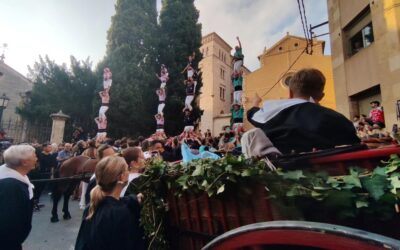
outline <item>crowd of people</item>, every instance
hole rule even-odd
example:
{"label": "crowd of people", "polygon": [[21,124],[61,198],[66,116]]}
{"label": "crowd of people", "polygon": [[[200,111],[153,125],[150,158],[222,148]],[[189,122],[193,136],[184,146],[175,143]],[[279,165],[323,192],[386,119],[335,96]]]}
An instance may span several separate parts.
{"label": "crowd of people", "polygon": [[374,101],[370,102],[371,108],[370,112],[368,116],[364,114],[358,115],[353,116],[353,124],[357,131],[357,135],[363,143],[367,144],[370,148],[379,147],[383,145],[394,144],[400,144],[400,132],[397,124],[393,124],[393,125],[390,131],[386,126],[384,120],[384,110],[379,101]]}
{"label": "crowd of people", "polygon": [[[244,112],[241,101],[241,93],[235,93],[235,101],[232,106],[232,123],[215,136],[209,130],[205,131],[195,130],[195,125],[191,116],[191,104],[190,97],[195,71],[191,65],[194,55],[189,56],[189,63],[185,69],[187,76],[185,82],[187,90],[187,101],[184,109],[185,117],[185,128],[181,135],[167,137],[163,129],[163,123],[157,121],[163,116],[168,78],[166,66],[162,65],[160,77],[161,85],[157,92],[160,101],[156,116],[157,124],[157,131],[149,137],[112,139],[98,133],[98,138],[86,141],[81,140],[74,143],[52,144],[15,145],[8,148],[4,153],[5,164],[0,167],[0,246],[6,249],[19,249],[31,230],[32,210],[40,210],[40,197],[46,184],[32,185],[29,179],[57,177],[57,170],[63,162],[75,156],[82,155],[98,160],[94,174],[89,183],[79,195],[84,209],[82,222],[76,242],[76,249],[145,249],[146,243],[142,229],[139,222],[141,202],[144,198],[142,194],[131,193],[130,185],[134,185],[134,180],[140,176],[146,166],[146,160],[156,157],[168,162],[187,161],[200,158],[208,158],[217,159],[227,154],[239,155],[243,154],[247,157],[274,159],[281,155],[334,148],[338,146],[359,144],[364,137],[380,135],[378,131],[368,135],[368,131],[384,129],[383,110],[378,102],[371,103],[372,107],[370,116],[356,117],[353,123],[338,112],[318,105],[324,96],[325,76],[317,69],[303,69],[294,74],[289,84],[290,98],[285,100],[272,100],[262,103],[262,99],[256,94],[253,100],[253,106],[247,110],[247,119],[255,128],[245,132],[242,127]],[[109,100],[108,93],[111,86],[111,74],[108,70],[105,74],[104,89],[100,94],[102,101],[98,119],[105,120],[106,105]],[[239,39],[232,80],[236,91],[241,91],[241,83],[234,82],[242,75],[240,67],[243,63],[243,56]],[[391,133],[399,134],[397,125]],[[367,133],[363,130],[368,126]]]}

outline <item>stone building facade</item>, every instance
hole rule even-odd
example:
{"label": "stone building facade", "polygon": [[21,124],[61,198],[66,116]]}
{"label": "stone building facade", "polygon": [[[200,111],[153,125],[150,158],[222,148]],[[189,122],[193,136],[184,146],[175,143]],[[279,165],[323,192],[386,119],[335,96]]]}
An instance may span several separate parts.
{"label": "stone building facade", "polygon": [[368,114],[370,107],[370,101],[379,100],[384,108],[386,125],[389,131],[393,123],[397,123],[400,117],[399,111],[400,107],[400,9],[398,0],[328,0],[328,9],[333,72],[336,94],[337,110],[350,118],[359,114]]}

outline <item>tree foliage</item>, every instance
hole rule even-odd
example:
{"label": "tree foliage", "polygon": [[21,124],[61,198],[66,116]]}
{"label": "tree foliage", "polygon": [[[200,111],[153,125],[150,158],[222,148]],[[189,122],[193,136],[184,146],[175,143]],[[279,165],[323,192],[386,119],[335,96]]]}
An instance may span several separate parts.
{"label": "tree foliage", "polygon": [[155,76],[158,44],[158,32],[157,19],[156,0],[118,0],[115,6],[116,13],[112,18],[112,23],[108,33],[107,54],[103,62],[99,64],[99,70],[102,70],[103,66],[109,67],[113,73],[113,85],[110,91],[110,108],[107,113],[108,121],[108,130],[112,136],[119,137],[130,135],[148,134],[155,130],[154,114],[156,113],[157,98],[155,91],[158,85],[158,81]]}
{"label": "tree foliage", "polygon": [[69,68],[64,64],[60,66],[46,56],[45,58],[40,57],[38,62],[29,68],[29,78],[33,84],[33,88],[29,96],[29,101],[25,105],[18,109],[18,112],[29,121],[39,123],[47,122],[51,120],[49,115],[57,112],[61,110],[71,117],[71,122],[88,129],[93,126],[93,119],[95,111],[92,102],[96,87],[99,79],[91,69],[92,65],[89,59],[82,61],[78,61],[75,57],[71,56],[70,66]]}
{"label": "tree foliage", "polygon": [[[183,115],[181,111],[184,107],[185,91],[185,86],[183,83],[185,76],[181,72],[188,63],[188,56],[195,52],[196,56],[193,62],[195,69],[198,69],[198,64],[202,56],[199,49],[201,45],[201,24],[198,23],[199,13],[194,4],[194,0],[163,0],[160,16],[160,30],[161,38],[159,51],[160,55],[160,63],[167,65],[170,75],[170,79],[167,85],[168,91],[167,101],[165,110],[166,122],[166,131],[174,135],[180,133],[183,127],[182,123]],[[201,86],[202,86],[201,75],[198,80],[195,98],[192,104],[194,108],[193,115],[200,118],[201,112],[197,104]]]}

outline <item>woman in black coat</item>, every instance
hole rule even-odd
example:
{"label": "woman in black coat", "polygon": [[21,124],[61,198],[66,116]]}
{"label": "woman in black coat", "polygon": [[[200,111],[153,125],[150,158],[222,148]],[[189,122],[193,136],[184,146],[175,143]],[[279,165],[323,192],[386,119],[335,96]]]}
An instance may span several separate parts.
{"label": "woman in black coat", "polygon": [[97,186],[92,190],[90,200],[90,205],[84,212],[84,217],[77,238],[75,249],[80,250],[100,250],[117,249],[121,250],[136,249],[145,249],[141,235],[137,215],[139,205],[134,196],[120,197],[121,192],[128,182],[129,173],[127,164],[122,157],[114,156],[110,156],[101,160],[96,167],[96,173]]}

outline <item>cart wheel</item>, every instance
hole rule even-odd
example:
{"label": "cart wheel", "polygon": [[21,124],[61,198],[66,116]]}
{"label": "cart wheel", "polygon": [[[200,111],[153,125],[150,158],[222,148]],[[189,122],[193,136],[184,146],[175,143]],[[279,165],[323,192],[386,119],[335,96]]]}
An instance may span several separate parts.
{"label": "cart wheel", "polygon": [[227,250],[243,248],[264,249],[318,249],[341,250],[345,249],[360,250],[395,249],[400,249],[400,241],[383,236],[352,228],[330,224],[298,221],[274,221],[252,224],[240,227],[225,233],[216,238],[205,246],[202,250]]}

